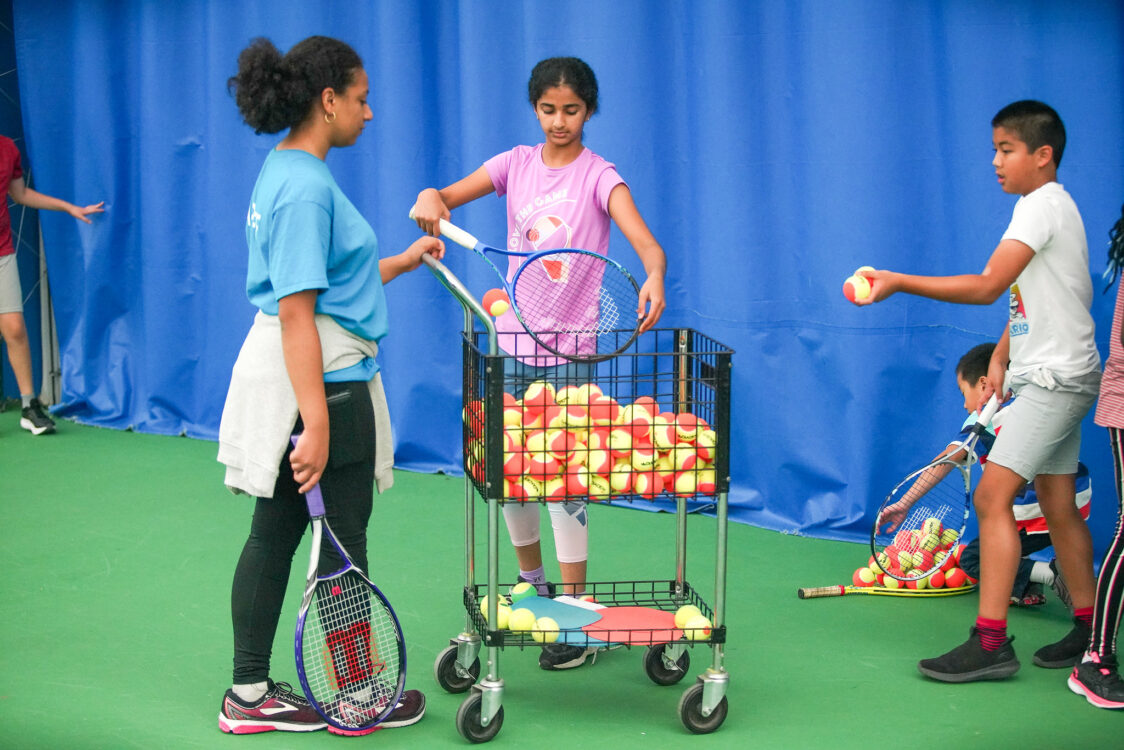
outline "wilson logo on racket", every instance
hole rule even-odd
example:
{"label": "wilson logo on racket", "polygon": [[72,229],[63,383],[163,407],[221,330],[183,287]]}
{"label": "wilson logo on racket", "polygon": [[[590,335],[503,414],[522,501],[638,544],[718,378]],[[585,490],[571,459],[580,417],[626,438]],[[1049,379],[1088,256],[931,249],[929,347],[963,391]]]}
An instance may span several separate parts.
{"label": "wilson logo on racket", "polygon": [[326,641],[327,651],[330,656],[336,684],[342,686],[368,681],[373,674],[377,674],[385,669],[385,663],[379,659],[377,649],[372,648],[370,624],[366,622],[358,622],[343,630],[334,631],[327,634]]}

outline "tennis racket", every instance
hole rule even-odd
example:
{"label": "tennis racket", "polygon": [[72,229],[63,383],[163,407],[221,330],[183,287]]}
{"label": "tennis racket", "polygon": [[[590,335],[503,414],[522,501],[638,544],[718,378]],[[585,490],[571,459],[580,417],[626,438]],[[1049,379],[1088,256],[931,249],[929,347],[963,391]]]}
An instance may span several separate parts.
{"label": "tennis racket", "polygon": [[[526,253],[504,250],[484,244],[468,232],[443,219],[439,222],[441,234],[456,243],[475,252],[495,270],[511,302],[511,308],[520,323],[539,345],[553,354],[575,361],[594,362],[609,358],[627,349],[637,336],[642,319],[638,284],[624,267],[602,254],[582,249],[555,249]],[[509,281],[497,262],[506,268],[511,257],[523,258]]]}
{"label": "tennis racket", "polygon": [[874,586],[837,585],[821,587],[802,588],[798,589],[798,598],[805,599],[844,596],[850,594],[857,594],[883,596],[912,597],[926,598],[952,596],[967,593],[976,589],[977,585],[973,584],[955,588],[915,589]]}
{"label": "tennis racket", "polygon": [[[295,653],[298,678],[306,697],[329,725],[329,730],[339,735],[360,735],[369,733],[395,708],[403,693],[406,671],[405,645],[397,618],[387,599],[352,560],[328,525],[320,486],[316,485],[305,494],[312,527],[312,545],[306,586],[298,615],[295,636]],[[321,546],[324,539],[332,546],[343,563],[338,570],[325,574],[318,573]]]}
{"label": "tennis racket", "polygon": [[[904,478],[889,494],[877,512],[871,534],[871,550],[879,569],[900,581],[913,581],[926,577],[942,565],[964,532],[971,506],[971,465],[974,459],[973,448],[998,409],[998,399],[994,394],[984,407],[966,440],[943,456]],[[962,461],[953,460],[962,450],[965,454]]]}

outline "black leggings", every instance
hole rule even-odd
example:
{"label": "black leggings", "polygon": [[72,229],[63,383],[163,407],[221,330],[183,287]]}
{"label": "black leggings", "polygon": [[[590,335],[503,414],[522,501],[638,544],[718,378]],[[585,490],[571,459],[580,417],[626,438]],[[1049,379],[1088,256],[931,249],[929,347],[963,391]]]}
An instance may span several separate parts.
{"label": "black leggings", "polygon": [[1124,452],[1124,448],[1121,444],[1121,430],[1110,426],[1109,431],[1118,502],[1121,504],[1118,513],[1114,537],[1105,555],[1097,582],[1090,650],[1103,655],[1115,654],[1117,638],[1124,606]]}
{"label": "black leggings", "polygon": [[[291,447],[283,455],[273,498],[257,498],[249,535],[234,574],[231,601],[234,642],[233,683],[241,684],[265,681],[270,674],[270,657],[294,555],[309,524],[308,508],[294,479],[289,458]],[[367,570],[366,531],[373,505],[375,426],[367,382],[325,383],[329,415],[329,460],[320,481],[329,526],[358,566]],[[339,569],[342,561],[325,541],[318,566],[322,573]],[[293,434],[299,433],[301,426],[299,418]]]}

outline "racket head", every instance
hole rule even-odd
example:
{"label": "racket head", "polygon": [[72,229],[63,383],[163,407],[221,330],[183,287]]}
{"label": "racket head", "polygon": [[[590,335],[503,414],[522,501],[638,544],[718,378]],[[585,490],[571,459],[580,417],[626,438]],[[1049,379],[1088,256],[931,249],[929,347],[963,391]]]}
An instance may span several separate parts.
{"label": "racket head", "polygon": [[639,286],[629,272],[621,265],[599,253],[578,249],[563,249],[537,252],[521,263],[511,281],[512,308],[523,326],[540,346],[552,353],[570,360],[594,362],[615,356],[632,344],[639,332]]}
{"label": "racket head", "polygon": [[915,581],[928,576],[941,567],[963,534],[969,514],[971,498],[970,472],[966,464],[942,458],[910,474],[893,489],[877,511],[871,533],[871,552],[880,571],[902,581]]}
{"label": "racket head", "polygon": [[307,699],[328,723],[344,734],[366,733],[394,710],[404,690],[406,667],[405,647],[397,617],[384,595],[345,554],[324,523],[324,534],[346,560],[343,568],[327,575],[310,575],[299,614],[295,638],[295,653],[298,678]]}

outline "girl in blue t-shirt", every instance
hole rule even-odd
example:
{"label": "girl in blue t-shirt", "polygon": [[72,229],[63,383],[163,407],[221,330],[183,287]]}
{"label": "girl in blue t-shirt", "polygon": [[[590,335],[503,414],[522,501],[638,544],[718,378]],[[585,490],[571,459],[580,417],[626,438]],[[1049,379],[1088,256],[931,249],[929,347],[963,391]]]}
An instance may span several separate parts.
{"label": "girl in blue t-shirt", "polygon": [[[360,567],[367,568],[366,529],[372,509],[374,485],[389,486],[389,462],[382,460],[390,444],[389,425],[375,356],[378,342],[388,331],[383,284],[419,266],[424,254],[443,255],[443,243],[424,236],[402,253],[380,260],[375,232],[338,187],[324,161],[329,149],[353,145],[373,115],[367,102],[368,78],[357,53],[342,41],[310,36],[282,56],[269,40],[257,39],[239,55],[239,73],[228,81],[244,120],[258,133],[289,132],[265,159],[247,208],[246,235],[249,252],[246,294],[259,311],[236,362],[220,428],[220,461],[227,465],[226,484],[234,490],[257,496],[250,532],[235,571],[232,594],[234,645],[233,687],[223,697],[218,724],[224,732],[313,731],[327,726],[309,703],[286,684],[269,679],[271,650],[293,557],[310,519],[302,494],[319,483],[332,528]],[[396,709],[375,729],[416,723],[425,713],[424,695],[407,689]],[[337,570],[334,551],[323,551],[320,569]],[[362,708],[362,694],[346,698]],[[289,436],[300,434],[294,448]]]}

